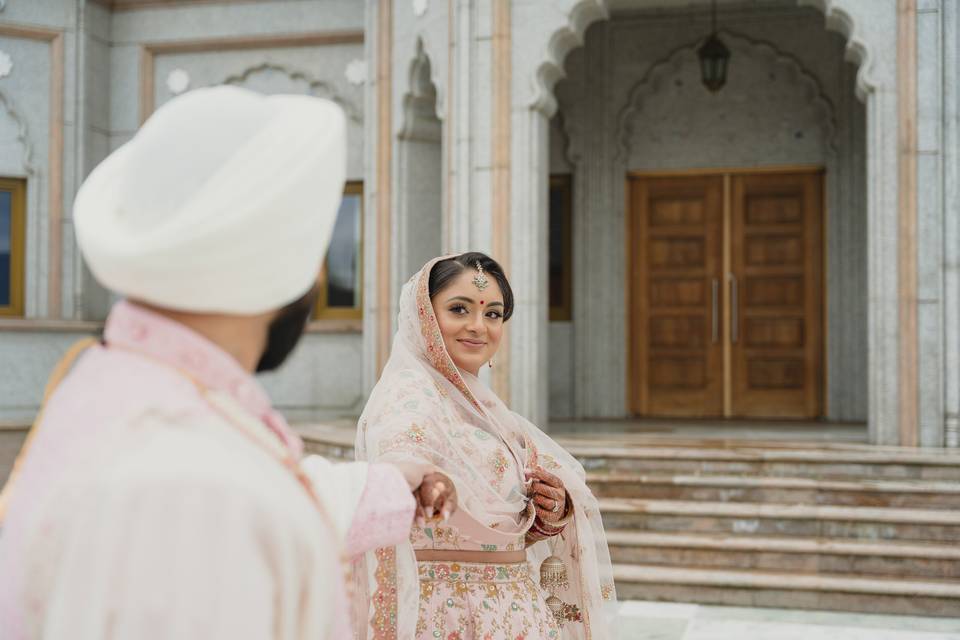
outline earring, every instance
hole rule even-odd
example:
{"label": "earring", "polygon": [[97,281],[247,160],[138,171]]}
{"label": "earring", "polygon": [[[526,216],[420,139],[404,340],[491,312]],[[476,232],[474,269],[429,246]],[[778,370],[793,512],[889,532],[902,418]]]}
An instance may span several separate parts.
{"label": "earring", "polygon": [[493,359],[492,359],[488,361],[488,366],[489,368],[493,368]]}

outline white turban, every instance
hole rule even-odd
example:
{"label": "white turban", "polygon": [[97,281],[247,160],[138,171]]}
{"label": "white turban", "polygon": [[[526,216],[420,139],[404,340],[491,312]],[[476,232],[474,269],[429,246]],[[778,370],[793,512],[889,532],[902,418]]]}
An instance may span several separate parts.
{"label": "white turban", "polygon": [[278,309],[304,295],[316,281],[341,201],[345,172],[345,118],[340,108],[329,100],[297,95],[265,96],[232,86],[194,90],[163,105],[127,144],[123,145],[97,166],[79,190],[73,212],[79,246],[94,276],[106,287],[128,297],[161,307],[185,311],[247,315]]}

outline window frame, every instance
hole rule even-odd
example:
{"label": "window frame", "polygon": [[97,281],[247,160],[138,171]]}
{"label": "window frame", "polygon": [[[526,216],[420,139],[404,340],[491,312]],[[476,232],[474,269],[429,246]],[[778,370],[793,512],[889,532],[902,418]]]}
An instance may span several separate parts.
{"label": "window frame", "polygon": [[[564,293],[564,304],[558,305],[550,304],[549,309],[549,322],[568,322],[572,320],[573,266],[572,218],[573,214],[573,173],[568,173],[550,174],[549,181],[549,187],[551,192],[555,189],[560,189],[562,193],[562,214],[564,218],[562,228],[564,236],[563,243],[563,266],[562,286]],[[549,304],[550,276],[548,272],[548,304]],[[548,208],[550,203],[548,197]]]}
{"label": "window frame", "polygon": [[25,314],[25,240],[26,214],[26,180],[21,178],[0,177],[0,191],[6,191],[11,193],[10,251],[10,305],[0,305],[0,318],[22,318]]}
{"label": "window frame", "polygon": [[359,284],[356,306],[351,308],[335,307],[331,308],[327,306],[327,259],[325,255],[319,282],[320,289],[313,315],[312,321],[319,322],[330,320],[362,320],[363,315],[364,243],[364,180],[352,180],[345,183],[343,195],[359,195],[360,209],[359,214],[360,222],[358,256]]}

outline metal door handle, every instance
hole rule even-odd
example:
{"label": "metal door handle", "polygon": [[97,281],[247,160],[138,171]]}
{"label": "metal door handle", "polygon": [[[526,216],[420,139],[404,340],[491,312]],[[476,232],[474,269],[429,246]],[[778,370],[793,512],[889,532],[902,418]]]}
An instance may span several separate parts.
{"label": "metal door handle", "polygon": [[712,316],[711,320],[712,324],[712,342],[717,343],[719,339],[719,290],[720,284],[719,279],[715,278],[712,281]]}
{"label": "metal door handle", "polygon": [[738,282],[736,276],[731,273],[728,277],[730,284],[731,306],[731,342],[735,345],[738,341],[739,334],[738,319]]}

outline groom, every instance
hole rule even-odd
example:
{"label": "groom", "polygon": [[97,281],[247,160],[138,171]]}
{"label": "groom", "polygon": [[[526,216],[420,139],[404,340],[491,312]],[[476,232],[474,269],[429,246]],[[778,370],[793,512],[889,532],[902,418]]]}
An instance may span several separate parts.
{"label": "groom", "polygon": [[9,505],[0,539],[0,626],[5,640],[40,637],[85,640],[105,638],[347,638],[350,634],[342,568],[351,555],[406,538],[414,512],[413,488],[425,506],[456,500],[431,468],[332,465],[321,460],[301,466],[302,442],[273,407],[253,373],[276,369],[294,349],[312,310],[321,265],[338,209],[345,173],[345,119],[334,103],[306,96],[262,96],[233,87],[194,90],[162,107],[133,138],[97,167],[79,191],[73,213],[80,249],[96,279],[124,298],[110,313],[101,343],[86,350],[47,404],[8,488]]}

